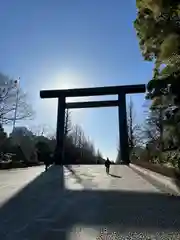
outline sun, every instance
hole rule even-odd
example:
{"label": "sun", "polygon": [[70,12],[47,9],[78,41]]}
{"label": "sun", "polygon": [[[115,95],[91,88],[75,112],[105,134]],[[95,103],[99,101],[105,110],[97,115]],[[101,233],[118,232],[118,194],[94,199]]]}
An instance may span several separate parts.
{"label": "sun", "polygon": [[[44,89],[66,89],[79,88],[88,87],[88,82],[84,76],[78,72],[67,68],[65,68],[53,76],[51,77],[51,81],[47,81]],[[57,110],[57,99],[47,99],[45,104],[43,104],[43,107],[44,111],[48,112],[48,114],[56,114]],[[83,119],[85,119],[82,109],[77,109],[72,111],[72,117],[73,119],[76,123]],[[68,98],[67,97],[66,102],[72,102],[89,101],[88,97],[75,97],[73,98]]]}
{"label": "sun", "polygon": [[51,87],[53,87],[55,89],[62,89],[77,88],[86,87],[84,86],[88,83],[87,82],[84,76],[80,73],[78,71],[72,70],[68,68],[64,68],[53,77],[53,82],[51,82]]}

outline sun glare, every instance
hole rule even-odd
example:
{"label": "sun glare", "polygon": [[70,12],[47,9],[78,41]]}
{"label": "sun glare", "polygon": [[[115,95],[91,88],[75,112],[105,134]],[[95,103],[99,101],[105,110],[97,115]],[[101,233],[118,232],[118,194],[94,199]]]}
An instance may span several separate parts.
{"label": "sun glare", "polygon": [[[45,85],[44,89],[68,89],[79,88],[88,87],[88,85],[89,85],[86,77],[76,71],[73,71],[67,68],[65,69],[53,76],[52,77],[53,81],[47,81]],[[57,109],[57,99],[47,99],[45,104],[43,104],[46,109],[48,113],[48,114],[55,113],[56,113]],[[82,109],[75,109],[77,110],[73,110],[71,115],[73,119],[76,123],[83,119],[85,119],[85,117]],[[72,98],[68,98],[67,97],[66,102],[69,102],[86,101],[90,99],[90,97],[76,97]]]}
{"label": "sun glare", "polygon": [[69,69],[64,69],[64,70],[54,76],[53,84],[53,88],[58,89],[64,89],[75,88],[79,88],[87,86],[88,83],[87,82],[84,76],[81,75],[81,74],[74,71],[73,72]]}

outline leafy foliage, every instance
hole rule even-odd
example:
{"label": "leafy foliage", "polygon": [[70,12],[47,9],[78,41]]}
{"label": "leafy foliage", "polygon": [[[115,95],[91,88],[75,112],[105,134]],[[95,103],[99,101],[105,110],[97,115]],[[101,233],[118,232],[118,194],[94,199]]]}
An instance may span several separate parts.
{"label": "leafy foliage", "polygon": [[[139,43],[144,59],[150,61],[154,61],[155,64],[154,69],[155,69],[153,78],[148,85],[148,89],[150,93],[148,96],[152,99],[155,97],[163,95],[168,84],[171,84],[173,94],[179,97],[179,92],[177,92],[177,85],[179,88],[180,64],[180,5],[179,1],[167,0],[137,0],[137,6],[138,10],[137,17],[134,23],[135,28],[139,39]],[[162,68],[162,64],[166,65]]]}
{"label": "leafy foliage", "polygon": [[[145,60],[154,62],[154,68],[153,77],[149,82],[147,86],[148,93],[146,98],[152,100],[150,120],[155,120],[155,122],[151,122],[155,130],[152,134],[157,137],[153,140],[160,142],[160,145],[171,145],[175,146],[175,142],[180,142],[180,128],[179,124],[180,120],[180,2],[177,0],[137,0],[136,2],[138,11],[136,20],[134,22],[134,26],[136,30],[140,48],[143,56]],[[161,131],[158,131],[157,118],[153,118],[158,116],[161,111]],[[150,128],[147,128],[151,134]],[[163,147],[160,152],[164,149]]]}

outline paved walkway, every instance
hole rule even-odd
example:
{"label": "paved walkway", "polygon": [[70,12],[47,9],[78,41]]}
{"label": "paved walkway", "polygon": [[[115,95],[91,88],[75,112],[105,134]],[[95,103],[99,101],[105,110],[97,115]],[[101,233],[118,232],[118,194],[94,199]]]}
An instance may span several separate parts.
{"label": "paved walkway", "polygon": [[54,167],[50,168],[48,172],[44,172],[42,167],[32,168],[24,170],[2,171],[0,173],[0,239],[5,240],[42,240],[50,239],[55,240],[93,240],[97,239],[101,240],[120,239],[180,239],[180,205],[179,198],[173,198],[163,194],[160,190],[153,186],[137,174],[131,169],[125,166],[113,166],[110,177],[105,174],[105,170],[103,166],[78,166],[74,167]]}

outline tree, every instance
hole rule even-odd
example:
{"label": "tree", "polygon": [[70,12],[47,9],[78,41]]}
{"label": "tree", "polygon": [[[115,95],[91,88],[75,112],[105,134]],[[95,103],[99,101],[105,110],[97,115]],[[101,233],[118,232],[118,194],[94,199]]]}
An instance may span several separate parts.
{"label": "tree", "polygon": [[[16,145],[17,150],[23,152],[24,155],[27,161],[30,161],[31,156],[35,149],[35,137],[33,133],[25,127],[17,127],[13,129],[12,134],[11,132],[9,136],[11,143],[11,145],[15,148]],[[21,148],[21,150],[18,149]]]}
{"label": "tree", "polygon": [[[133,155],[136,147],[142,144],[142,130],[140,126],[135,122],[135,112],[133,102],[131,97],[127,107],[127,124],[128,136],[129,152],[130,159],[132,154]],[[116,162],[119,163],[121,162],[121,150],[118,146],[117,151],[117,153]]]}
{"label": "tree", "polygon": [[82,129],[79,125],[75,125],[72,130],[71,136],[72,138],[73,143],[77,148],[81,148],[84,136],[83,130]]}
{"label": "tree", "polygon": [[145,123],[143,127],[143,134],[145,141],[146,144],[150,142],[154,142],[158,140],[158,139],[163,137],[162,136],[163,130],[162,132],[163,124],[162,114],[161,111],[163,110],[159,109],[156,109],[152,111],[150,110],[147,117],[145,121]]}
{"label": "tree", "polygon": [[[180,138],[178,136],[180,133],[180,90],[179,92],[180,84],[180,24],[179,26],[180,18],[180,2],[171,0],[137,0],[136,2],[138,10],[136,19],[134,24],[139,40],[140,49],[145,60],[154,62],[154,68],[153,77],[149,82],[147,86],[148,93],[146,97],[152,101],[151,109],[152,111],[150,119],[154,119],[154,115],[158,117],[159,139],[162,152],[163,148],[163,140],[162,138],[164,131],[170,135],[176,134],[176,139]],[[157,123],[153,133],[157,133]],[[161,121],[159,121],[160,117]]]}
{"label": "tree", "polygon": [[65,116],[65,120],[64,133],[65,137],[70,133],[72,129],[71,118],[71,114],[69,110],[70,109],[66,109]]}
{"label": "tree", "polygon": [[104,162],[103,159],[102,153],[101,153],[99,149],[98,148],[96,155],[96,159],[97,159],[96,163],[99,164],[103,163]]}
{"label": "tree", "polygon": [[128,133],[128,137],[129,147],[130,151],[138,144],[142,141],[139,140],[141,140],[140,135],[140,127],[139,125],[135,123],[135,114],[133,102],[131,98],[130,99],[130,100],[127,111],[127,121]]}
{"label": "tree", "polygon": [[119,147],[117,150],[117,152],[116,163],[120,163],[121,161],[121,152]]}
{"label": "tree", "polygon": [[[152,80],[148,86],[149,94],[150,98],[158,97],[163,95],[168,83],[170,83],[175,86],[178,81],[180,74],[180,40],[180,27],[179,23],[180,17],[180,5],[179,1],[167,0],[136,0],[138,10],[137,17],[134,23],[135,28],[139,39],[139,43],[144,59],[150,61],[154,61],[154,76]],[[155,80],[161,80],[160,82]]]}
{"label": "tree", "polygon": [[84,137],[82,144],[81,151],[81,155],[83,159],[84,159],[86,163],[94,163],[96,162],[96,158],[94,146],[92,142],[88,139],[87,139]]}
{"label": "tree", "polygon": [[4,132],[4,129],[0,123],[0,152],[4,152],[5,145],[7,141],[7,133]]}
{"label": "tree", "polygon": [[[95,163],[96,161],[96,156],[94,147],[93,143],[88,139],[90,138],[86,138],[83,129],[78,125],[74,125],[76,126],[73,126],[72,130],[68,136],[67,141],[68,139],[68,146],[72,145],[71,146],[71,150],[72,148],[74,150],[75,160],[76,161],[83,163]],[[72,150],[71,151],[72,153]]]}
{"label": "tree", "polygon": [[31,125],[30,130],[34,135],[39,136],[43,136],[47,133],[46,129],[46,125],[42,124],[44,125],[40,125],[32,126]]}
{"label": "tree", "polygon": [[51,159],[51,153],[52,153],[48,143],[44,141],[38,141],[36,144],[37,153],[38,157],[38,160],[41,162],[48,163],[52,162]]}
{"label": "tree", "polygon": [[14,114],[16,107],[16,99],[17,101],[17,108],[16,121],[25,120],[25,119],[29,119],[32,117],[34,113],[31,106],[28,102],[27,99],[27,95],[16,85],[18,84],[17,80],[15,81],[10,80],[10,78],[0,73],[0,120],[2,124],[8,124],[13,122],[14,118]]}
{"label": "tree", "polygon": [[[145,121],[145,123],[143,127],[143,136],[145,140],[144,143],[145,143],[147,147],[146,149],[149,155],[149,160],[151,161],[153,157],[152,157],[154,153],[158,158],[159,162],[161,162],[162,154],[161,154],[164,149],[164,141],[163,126],[162,109],[160,108],[158,108],[152,111],[149,111],[148,115]],[[150,154],[150,150],[151,152],[151,157]]]}
{"label": "tree", "polygon": [[179,30],[180,26],[179,24],[180,10],[180,5],[179,1],[169,0],[137,0],[136,3],[138,10],[136,19],[134,23],[139,41],[140,47],[145,60],[151,61],[154,60],[155,62],[155,69],[159,69],[162,63],[168,64],[173,62],[177,64],[179,53],[179,40],[180,34]]}
{"label": "tree", "polygon": [[135,145],[135,139],[134,126],[135,128],[134,123],[133,107],[133,103],[131,97],[130,100],[128,107],[127,121],[128,127],[128,136],[129,148],[132,150]]}

